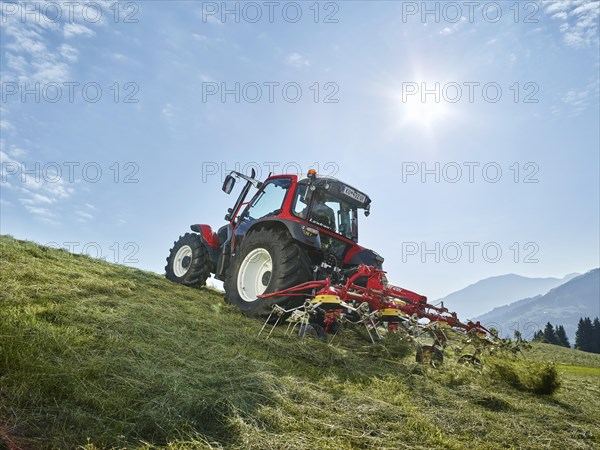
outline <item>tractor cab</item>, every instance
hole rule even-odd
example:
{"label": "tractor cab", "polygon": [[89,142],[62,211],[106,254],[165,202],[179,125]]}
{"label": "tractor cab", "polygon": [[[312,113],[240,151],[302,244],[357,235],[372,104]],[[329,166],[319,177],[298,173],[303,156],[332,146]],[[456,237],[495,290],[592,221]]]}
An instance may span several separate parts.
{"label": "tractor cab", "polygon": [[[285,228],[293,238],[306,246],[317,264],[326,261],[328,266],[339,268],[349,264],[367,263],[381,265],[382,259],[373,252],[367,251],[370,256],[368,261],[362,261],[360,256],[365,256],[365,250],[358,245],[358,210],[362,209],[367,217],[370,212],[370,198],[359,190],[333,177],[319,177],[315,170],[310,170],[305,178],[299,180],[296,175],[282,175],[270,176],[263,182],[256,180],[253,172],[250,177],[233,171],[227,177],[223,185],[224,192],[231,192],[237,178],[247,181],[233,208],[230,208],[226,218],[230,223],[219,230],[219,235],[228,235],[229,239],[217,266],[217,278],[224,278],[230,254],[234,254],[248,232],[258,228],[276,226]],[[253,186],[259,189],[250,200],[246,201],[249,191]]]}
{"label": "tractor cab", "polygon": [[371,201],[368,196],[348,185],[332,177],[317,178],[315,173],[309,173],[309,177],[298,182],[294,198],[292,214],[317,226],[354,242],[358,242],[358,209],[364,209],[365,215],[369,215]]}
{"label": "tractor cab", "polygon": [[[358,209],[363,209],[368,217],[371,201],[369,197],[356,189],[332,177],[317,177],[316,171],[310,170],[306,179],[298,180],[295,175],[281,175],[270,177],[263,183],[253,178],[254,173],[249,177],[233,171],[224,181],[223,190],[229,194],[235,184],[235,177],[240,177],[248,181],[242,190],[233,208],[230,208],[225,218],[234,227],[236,235],[243,235],[248,228],[258,221],[273,217],[281,217],[297,221],[307,222],[351,241],[358,242]],[[251,186],[256,186],[259,190],[249,202],[244,202]]]}

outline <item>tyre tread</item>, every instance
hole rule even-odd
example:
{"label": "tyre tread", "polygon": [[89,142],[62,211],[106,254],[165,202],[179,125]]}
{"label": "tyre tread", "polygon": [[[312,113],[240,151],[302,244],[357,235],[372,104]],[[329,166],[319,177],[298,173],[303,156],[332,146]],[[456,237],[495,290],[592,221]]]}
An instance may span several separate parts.
{"label": "tyre tread", "polygon": [[[187,286],[200,287],[204,286],[211,273],[211,261],[207,250],[198,234],[194,233],[186,233],[178,239],[180,240],[174,242],[173,246],[170,251],[165,268],[165,275],[167,279]],[[185,245],[189,245],[192,249],[192,260],[190,264],[190,270],[181,277],[177,277],[173,271],[171,261],[179,249]]]}

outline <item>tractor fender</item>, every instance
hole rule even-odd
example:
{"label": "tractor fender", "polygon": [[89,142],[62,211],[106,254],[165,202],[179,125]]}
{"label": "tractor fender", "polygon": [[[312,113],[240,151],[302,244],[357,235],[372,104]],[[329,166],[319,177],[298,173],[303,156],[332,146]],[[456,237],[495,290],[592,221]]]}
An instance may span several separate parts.
{"label": "tractor fender", "polygon": [[217,235],[214,231],[210,225],[202,224],[195,224],[190,226],[191,230],[197,233],[202,243],[206,248],[209,254],[210,258],[213,263],[216,263],[218,256],[219,250],[219,246],[218,242]]}
{"label": "tractor fender", "polygon": [[322,249],[321,244],[320,235],[318,229],[307,224],[291,220],[275,218],[277,219],[272,219],[260,220],[254,223],[247,231],[248,232],[259,227],[262,227],[269,224],[283,224],[287,229],[292,238],[307,246],[320,250]]}
{"label": "tractor fender", "polygon": [[385,259],[377,253],[375,251],[357,246],[358,247],[357,251],[348,254],[346,257],[348,260],[343,262],[346,264],[351,265],[358,265],[363,264],[368,266],[381,267]]}

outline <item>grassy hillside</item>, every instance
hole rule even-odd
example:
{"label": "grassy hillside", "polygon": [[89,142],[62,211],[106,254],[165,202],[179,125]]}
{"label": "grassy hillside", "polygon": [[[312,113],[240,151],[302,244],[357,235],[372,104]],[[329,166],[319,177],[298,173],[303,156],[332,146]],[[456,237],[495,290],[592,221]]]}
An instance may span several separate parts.
{"label": "grassy hillside", "polygon": [[[485,448],[514,447],[543,448],[591,448],[600,446],[600,356],[540,344],[521,357],[486,358],[482,369],[460,365],[447,357],[442,368],[419,365],[401,344],[387,349],[369,344],[360,333],[349,332],[334,346],[315,341],[284,338],[280,328],[269,341],[256,337],[261,324],[240,315],[234,308],[224,305],[220,293],[207,289],[195,290],[170,283],[156,275],[1,236],[0,249],[0,448],[79,447],[96,448],[303,448],[312,449],[389,448]],[[551,395],[539,394],[541,390],[558,370],[561,387]]]}

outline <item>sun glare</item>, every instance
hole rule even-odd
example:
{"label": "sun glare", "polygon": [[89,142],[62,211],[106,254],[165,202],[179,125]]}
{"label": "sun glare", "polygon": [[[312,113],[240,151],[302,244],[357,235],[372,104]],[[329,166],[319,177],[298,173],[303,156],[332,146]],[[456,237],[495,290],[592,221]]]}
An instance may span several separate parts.
{"label": "sun glare", "polygon": [[388,99],[393,101],[389,104],[393,110],[393,114],[397,131],[408,128],[419,129],[433,135],[438,129],[446,124],[451,120],[458,119],[459,111],[458,104],[462,94],[460,87],[457,83],[448,80],[456,79],[456,75],[445,68],[436,67],[423,70],[416,62],[414,70],[400,74],[396,74],[396,78],[392,83],[393,89],[387,92]]}
{"label": "sun glare", "polygon": [[406,124],[416,125],[430,128],[443,118],[447,116],[449,112],[447,106],[441,101],[437,102],[432,98],[421,99],[421,96],[416,96],[413,98],[406,99],[406,101],[401,103],[402,119]]}

